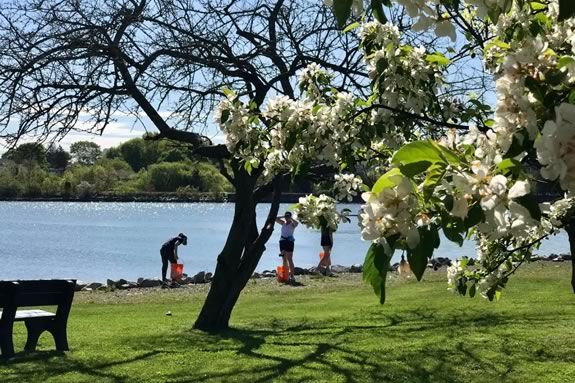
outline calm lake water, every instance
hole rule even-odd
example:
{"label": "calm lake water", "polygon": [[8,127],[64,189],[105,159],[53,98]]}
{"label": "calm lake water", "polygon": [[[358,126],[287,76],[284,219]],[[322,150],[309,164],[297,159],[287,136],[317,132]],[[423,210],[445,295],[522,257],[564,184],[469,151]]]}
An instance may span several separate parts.
{"label": "calm lake water", "polygon": [[[116,279],[123,278],[134,280],[140,277],[160,277],[161,266],[159,248],[164,241],[180,232],[186,233],[189,238],[187,247],[180,246],[179,255],[185,266],[184,272],[191,275],[199,271],[214,271],[217,256],[223,245],[233,216],[233,203],[108,203],[22,202],[0,202],[0,279],[51,278],[74,278],[85,281],[104,281],[108,278]],[[334,236],[333,264],[348,265],[362,263],[369,244],[361,239],[357,220],[349,224],[343,224]],[[316,265],[319,260],[320,238],[319,232],[300,226],[295,231],[296,243],[294,258],[295,266],[306,267]],[[281,263],[278,254],[279,226],[277,226],[257,269],[273,269]],[[474,243],[468,242],[461,248],[442,238],[442,245],[435,255],[452,258],[474,255]],[[539,252],[543,254],[569,252],[567,236],[563,233],[545,242]],[[269,205],[263,204],[258,207],[258,220],[260,227],[265,219]],[[341,205],[356,212],[360,205]],[[393,261],[400,259],[398,253]]]}

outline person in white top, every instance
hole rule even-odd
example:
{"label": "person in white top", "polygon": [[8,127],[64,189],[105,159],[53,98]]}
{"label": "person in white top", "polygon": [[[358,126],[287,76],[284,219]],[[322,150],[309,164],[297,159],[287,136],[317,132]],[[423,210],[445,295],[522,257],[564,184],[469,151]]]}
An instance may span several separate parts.
{"label": "person in white top", "polygon": [[275,222],[282,226],[281,231],[281,237],[279,242],[280,250],[280,256],[282,257],[284,270],[289,269],[289,282],[295,282],[294,270],[293,255],[295,239],[293,235],[295,230],[299,223],[292,217],[292,213],[288,211],[284,215],[283,217],[277,217]]}

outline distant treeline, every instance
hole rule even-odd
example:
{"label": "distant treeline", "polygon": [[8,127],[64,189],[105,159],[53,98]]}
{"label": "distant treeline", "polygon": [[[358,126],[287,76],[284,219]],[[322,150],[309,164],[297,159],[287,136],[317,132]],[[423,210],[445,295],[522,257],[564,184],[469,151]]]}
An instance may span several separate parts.
{"label": "distant treeline", "polygon": [[0,160],[0,198],[5,199],[28,198],[57,198],[88,199],[104,195],[113,195],[117,196],[147,193],[153,194],[164,193],[180,195],[184,198],[202,193],[219,194],[233,191],[233,187],[220,173],[212,163],[194,158],[189,149],[165,140],[154,141],[135,138],[123,143],[118,146],[103,150],[94,142],[80,141],[71,145],[69,152],[58,146],[47,147],[36,143],[26,143],[6,152]]}

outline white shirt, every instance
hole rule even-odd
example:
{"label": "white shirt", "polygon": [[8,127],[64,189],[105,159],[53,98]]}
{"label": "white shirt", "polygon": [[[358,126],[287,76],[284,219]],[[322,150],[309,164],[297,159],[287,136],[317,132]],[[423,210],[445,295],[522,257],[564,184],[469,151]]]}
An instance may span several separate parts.
{"label": "white shirt", "polygon": [[281,237],[284,238],[289,239],[293,238],[294,231],[296,226],[294,223],[284,223],[286,224],[282,224],[281,233]]}

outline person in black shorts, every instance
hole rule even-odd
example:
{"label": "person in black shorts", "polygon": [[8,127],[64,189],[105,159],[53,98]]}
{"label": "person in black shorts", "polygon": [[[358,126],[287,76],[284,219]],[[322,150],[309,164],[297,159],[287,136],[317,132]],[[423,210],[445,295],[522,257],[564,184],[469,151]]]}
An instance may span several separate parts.
{"label": "person in black shorts", "polygon": [[282,226],[281,231],[281,237],[279,242],[280,250],[280,256],[282,257],[284,270],[289,269],[289,278],[288,282],[295,283],[293,256],[295,239],[293,235],[295,229],[299,223],[292,217],[292,213],[288,211],[284,215],[283,217],[277,217],[275,222]]}
{"label": "person in black shorts", "polygon": [[160,250],[161,257],[162,261],[162,281],[165,282],[167,281],[166,275],[168,267],[168,263],[177,263],[178,259],[177,249],[180,244],[187,245],[187,236],[182,233],[175,237],[170,239],[163,244]]}
{"label": "person in black shorts", "polygon": [[326,224],[322,223],[321,228],[321,245],[324,251],[319,263],[317,269],[321,274],[326,275],[332,275],[331,266],[331,258],[330,258],[333,245],[333,231]]}

